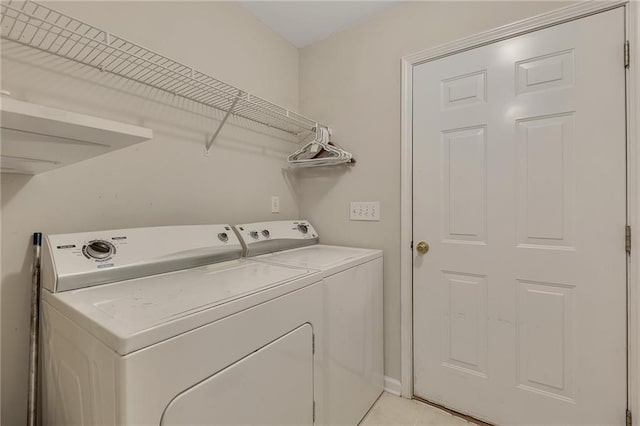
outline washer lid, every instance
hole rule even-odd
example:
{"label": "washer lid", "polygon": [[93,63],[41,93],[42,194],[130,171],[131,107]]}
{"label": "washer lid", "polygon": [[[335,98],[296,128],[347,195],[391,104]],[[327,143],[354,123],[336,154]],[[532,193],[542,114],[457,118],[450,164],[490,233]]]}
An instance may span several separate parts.
{"label": "washer lid", "polygon": [[256,257],[252,259],[285,265],[289,265],[304,268],[320,270],[324,276],[355,266],[382,256],[382,250],[356,248],[326,245],[314,245],[297,249],[283,251]]}
{"label": "washer lid", "polygon": [[261,303],[320,280],[320,274],[304,269],[244,260],[235,260],[222,263],[98,286],[58,293],[43,292],[43,299],[114,350],[123,355],[167,339],[239,311]]}

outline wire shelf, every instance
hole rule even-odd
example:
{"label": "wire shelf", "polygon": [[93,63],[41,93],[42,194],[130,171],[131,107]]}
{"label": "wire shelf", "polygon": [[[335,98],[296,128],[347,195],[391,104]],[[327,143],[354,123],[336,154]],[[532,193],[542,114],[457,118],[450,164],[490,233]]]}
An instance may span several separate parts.
{"label": "wire shelf", "polygon": [[33,1],[18,1],[10,0],[0,2],[0,22],[2,38],[69,59],[173,94],[223,111],[248,120],[298,136],[308,134],[318,125],[316,121],[265,100],[195,69],[144,47]]}

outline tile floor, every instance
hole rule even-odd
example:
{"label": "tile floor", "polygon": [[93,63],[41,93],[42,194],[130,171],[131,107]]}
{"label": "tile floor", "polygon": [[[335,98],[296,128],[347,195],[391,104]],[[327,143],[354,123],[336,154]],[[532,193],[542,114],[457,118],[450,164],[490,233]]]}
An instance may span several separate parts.
{"label": "tile floor", "polygon": [[384,392],[360,424],[360,426],[452,426],[467,426],[476,425],[462,418],[454,416],[440,409],[418,401],[401,398]]}

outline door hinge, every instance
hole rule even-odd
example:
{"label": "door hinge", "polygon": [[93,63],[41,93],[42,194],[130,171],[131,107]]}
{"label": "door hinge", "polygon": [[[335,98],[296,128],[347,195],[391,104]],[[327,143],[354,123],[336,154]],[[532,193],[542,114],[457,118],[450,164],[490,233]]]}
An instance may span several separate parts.
{"label": "door hinge", "polygon": [[317,402],[313,401],[313,406],[312,419],[315,424],[316,418],[316,403]]}
{"label": "door hinge", "polygon": [[413,239],[410,244],[410,249],[413,250]]}
{"label": "door hinge", "polygon": [[630,66],[630,44],[629,40],[626,40],[624,44],[624,64],[625,68],[629,68]]}
{"label": "door hinge", "polygon": [[626,426],[632,426],[632,414],[630,410],[628,408],[626,411]]}
{"label": "door hinge", "polygon": [[631,226],[626,224],[625,229],[625,249],[628,254],[632,253],[631,252]]}

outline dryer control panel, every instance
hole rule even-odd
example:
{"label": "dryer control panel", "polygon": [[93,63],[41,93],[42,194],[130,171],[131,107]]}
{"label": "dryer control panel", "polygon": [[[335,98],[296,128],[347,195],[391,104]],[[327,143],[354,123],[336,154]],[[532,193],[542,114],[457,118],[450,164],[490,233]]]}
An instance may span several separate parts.
{"label": "dryer control panel", "polygon": [[75,289],[178,270],[237,258],[241,257],[242,247],[230,225],[203,225],[169,226],[88,232],[82,233],[46,235],[42,263],[42,284],[45,289],[56,292]]}
{"label": "dryer control panel", "polygon": [[245,252],[245,256],[255,256],[267,253],[306,246],[318,243],[319,237],[317,232],[309,222],[305,220],[289,220],[285,221],[274,221],[235,225],[234,229],[238,235],[242,243]]}

